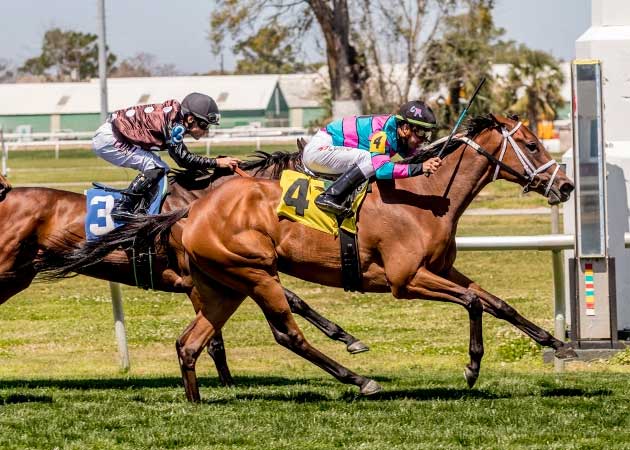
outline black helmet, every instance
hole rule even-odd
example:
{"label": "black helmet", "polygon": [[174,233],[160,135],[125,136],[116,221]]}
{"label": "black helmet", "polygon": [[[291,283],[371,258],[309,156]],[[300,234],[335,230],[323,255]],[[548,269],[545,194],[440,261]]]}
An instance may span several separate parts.
{"label": "black helmet", "polygon": [[190,114],[201,121],[214,125],[219,125],[220,119],[220,115],[218,107],[214,100],[210,97],[204,94],[198,93],[191,93],[186,96],[181,103],[181,109],[183,114]]}
{"label": "black helmet", "polygon": [[406,103],[400,106],[399,110],[395,117],[400,121],[406,122],[412,125],[418,126],[427,130],[434,130],[437,126],[436,118],[431,108],[422,101],[417,100]]}

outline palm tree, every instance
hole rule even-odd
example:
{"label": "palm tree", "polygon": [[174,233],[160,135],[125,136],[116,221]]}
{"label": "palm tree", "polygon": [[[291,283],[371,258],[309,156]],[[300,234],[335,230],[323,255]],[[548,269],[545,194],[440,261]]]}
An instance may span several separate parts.
{"label": "palm tree", "polygon": [[564,100],[559,92],[564,82],[564,76],[556,59],[548,53],[542,51],[534,50],[521,46],[516,53],[506,76],[503,92],[503,100],[505,108],[515,113],[525,116],[528,120],[530,128],[537,130],[538,120],[553,120],[556,116],[556,111],[564,105]]}

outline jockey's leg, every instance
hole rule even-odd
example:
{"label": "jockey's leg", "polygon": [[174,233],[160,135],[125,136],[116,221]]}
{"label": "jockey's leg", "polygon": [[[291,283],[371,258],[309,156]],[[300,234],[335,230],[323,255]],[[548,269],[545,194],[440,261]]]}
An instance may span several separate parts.
{"label": "jockey's leg", "polygon": [[152,197],[151,194],[164,175],[165,171],[162,167],[157,167],[146,170],[137,175],[126,190],[122,194],[120,201],[116,202],[111,214],[113,219],[121,221],[133,218],[135,214],[146,214],[146,208],[139,208],[142,199]]}
{"label": "jockey's leg", "polygon": [[118,220],[123,220],[132,217],[142,198],[150,194],[170,167],[156,154],[138,147],[134,147],[130,149],[124,149],[117,145],[116,140],[112,133],[111,124],[105,122],[97,131],[93,139],[93,150],[98,156],[116,166],[135,169],[141,172],[123,193],[123,197],[116,204],[111,216]]}
{"label": "jockey's leg", "polygon": [[343,205],[349,194],[374,173],[369,152],[359,149],[332,145],[332,138],[325,131],[319,131],[311,140],[304,149],[303,161],[307,168],[313,172],[327,174],[341,174],[329,188],[315,200],[316,205],[326,211],[338,215],[347,215],[350,211]]}

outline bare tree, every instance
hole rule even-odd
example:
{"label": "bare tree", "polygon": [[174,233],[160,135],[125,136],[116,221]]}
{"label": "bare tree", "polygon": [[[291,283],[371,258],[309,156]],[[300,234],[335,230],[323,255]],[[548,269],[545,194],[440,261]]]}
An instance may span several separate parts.
{"label": "bare tree", "polygon": [[361,30],[357,35],[357,40],[370,61],[368,67],[370,79],[366,86],[365,106],[368,111],[389,111],[410,99],[413,84],[416,83],[417,76],[424,68],[427,49],[436,38],[445,17],[454,11],[459,2],[455,0],[397,0],[386,2],[382,0],[358,0],[360,7],[356,8],[359,13],[356,29]]}
{"label": "bare tree", "polygon": [[164,76],[172,76],[178,74],[174,64],[161,64],[157,62],[156,56],[150,53],[140,52],[131,57],[124,59],[112,72],[111,77],[141,77]]}
{"label": "bare tree", "polygon": [[[360,113],[363,87],[366,78],[364,60],[351,41],[351,24],[348,0],[216,0],[217,7],[211,16],[211,29],[210,38],[217,54],[229,38],[237,45],[260,32],[261,28],[276,28],[281,26],[291,30],[293,39],[300,44],[316,20],[324,40],[333,106],[333,116],[338,117],[343,115]],[[294,45],[295,52],[299,51],[300,45]]]}
{"label": "bare tree", "polygon": [[0,83],[14,83],[16,80],[16,76],[11,63],[8,59],[0,58]]}

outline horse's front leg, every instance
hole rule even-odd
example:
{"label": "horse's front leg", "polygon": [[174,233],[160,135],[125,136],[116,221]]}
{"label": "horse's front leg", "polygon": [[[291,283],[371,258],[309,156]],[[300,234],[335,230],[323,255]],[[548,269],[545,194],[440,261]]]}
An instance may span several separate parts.
{"label": "horse's front leg", "polygon": [[420,268],[410,282],[403,286],[393,286],[392,293],[396,298],[423,299],[451,302],[464,306],[469,313],[470,333],[469,349],[470,363],[465,367],[464,374],[469,387],[473,387],[478,379],[482,357],[484,353],[482,327],[482,318],[483,308],[480,300],[474,292],[435,274],[424,268]]}
{"label": "horse's front leg", "polygon": [[471,290],[480,298],[483,305],[484,311],[500,319],[506,320],[541,345],[553,348],[555,351],[555,356],[560,359],[565,359],[578,357],[571,345],[561,341],[546,331],[525,318],[506,302],[483,289],[477,284],[461,273],[454,268],[451,268],[447,276],[448,279],[461,286]]}
{"label": "horse's front leg", "polygon": [[285,296],[292,312],[302,317],[312,324],[331,339],[345,343],[347,351],[352,354],[362,353],[368,351],[369,347],[352,335],[346,332],[342,327],[324,317],[312,308],[302,299],[293,292],[284,287]]}

